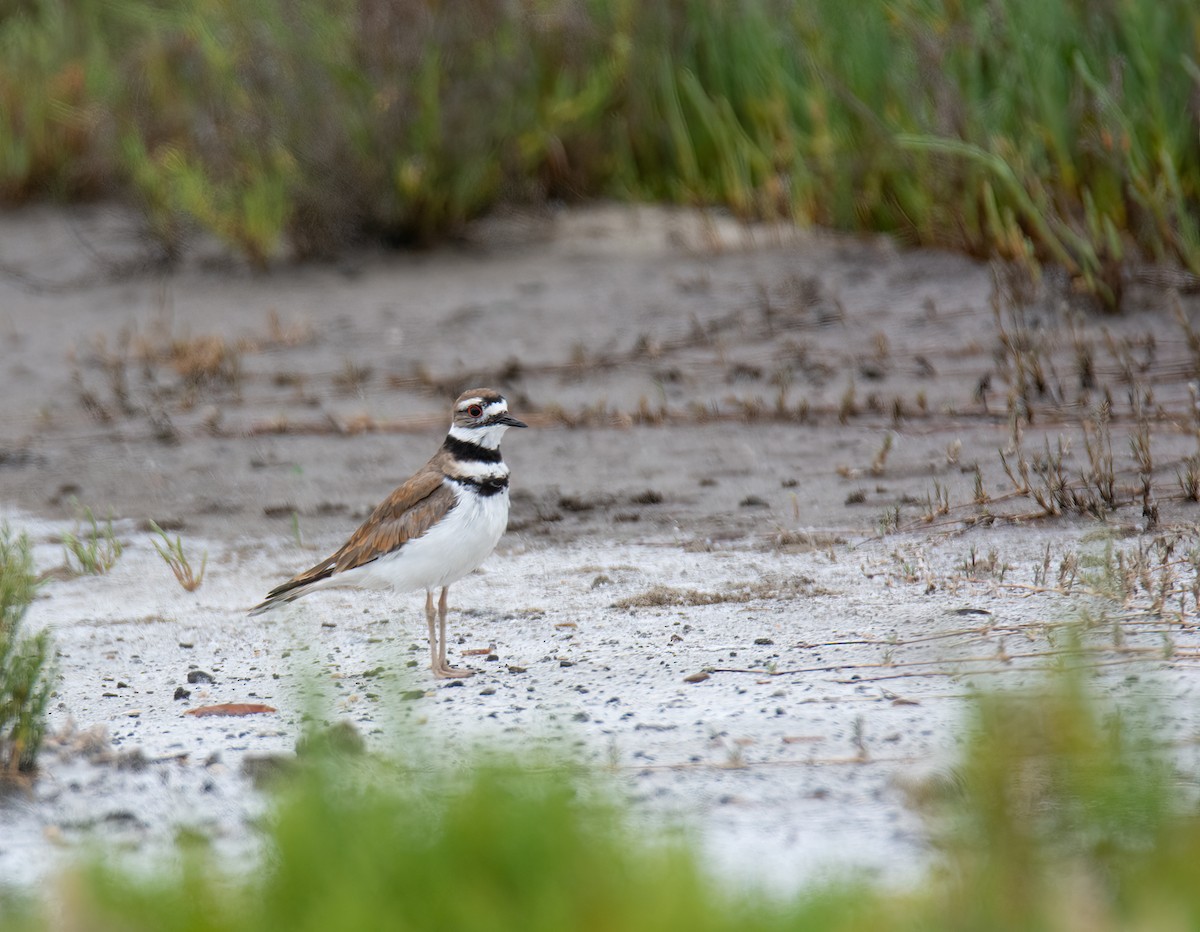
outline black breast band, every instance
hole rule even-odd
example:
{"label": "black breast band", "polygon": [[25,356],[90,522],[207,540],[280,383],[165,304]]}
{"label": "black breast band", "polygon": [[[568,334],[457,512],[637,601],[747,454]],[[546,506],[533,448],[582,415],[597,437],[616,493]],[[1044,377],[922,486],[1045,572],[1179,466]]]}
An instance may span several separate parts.
{"label": "black breast band", "polygon": [[508,488],[509,482],[507,475],[493,478],[452,477],[452,481],[475,489],[478,494],[487,497],[500,493]]}

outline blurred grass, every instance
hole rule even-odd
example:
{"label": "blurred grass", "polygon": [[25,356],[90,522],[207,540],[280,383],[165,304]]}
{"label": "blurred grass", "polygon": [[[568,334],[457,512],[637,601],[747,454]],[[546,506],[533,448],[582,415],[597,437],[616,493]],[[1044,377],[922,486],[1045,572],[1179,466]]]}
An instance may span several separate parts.
{"label": "blurred grass", "polygon": [[938,856],[927,880],[904,893],[860,880],[777,898],[732,890],[708,877],[686,835],[649,838],[634,831],[620,805],[596,778],[564,767],[482,764],[464,773],[432,767],[409,769],[333,751],[311,759],[285,783],[267,830],[272,854],[260,865],[219,863],[199,839],[191,838],[177,870],[125,872],[119,858],[107,857],[54,882],[52,921],[28,903],[8,902],[6,928],[202,932],[273,929],[335,931],[345,929],[586,930],[828,930],[832,932],[967,930],[1156,930],[1195,928],[1200,921],[1200,890],[1194,882],[1200,839],[1194,776],[1185,786],[1162,745],[1140,715],[1092,700],[1079,677],[1061,678],[1038,695],[981,697],[960,764],[942,777],[909,788],[913,803],[928,814]]}
{"label": "blurred grass", "polygon": [[869,2],[670,0],[642,5],[625,0],[403,0],[4,0],[0,5],[0,199],[135,197],[167,252],[177,250],[190,228],[206,229],[258,263],[287,250],[319,255],[364,237],[404,242],[441,236],[500,202],[600,196],[726,206],[742,217],[787,217],[842,229],[895,231],[911,242],[1065,265],[1078,285],[1113,303],[1120,297],[1122,264],[1132,260],[1200,268],[1200,21],[1190,0],[1083,2],[1076,0],[873,0]]}
{"label": "blurred grass", "polygon": [[44,715],[51,691],[50,672],[52,649],[48,634],[44,631],[32,636],[25,635],[21,630],[23,617],[36,592],[37,582],[28,538],[23,534],[15,536],[6,524],[0,527],[0,779],[33,770],[45,727]]}

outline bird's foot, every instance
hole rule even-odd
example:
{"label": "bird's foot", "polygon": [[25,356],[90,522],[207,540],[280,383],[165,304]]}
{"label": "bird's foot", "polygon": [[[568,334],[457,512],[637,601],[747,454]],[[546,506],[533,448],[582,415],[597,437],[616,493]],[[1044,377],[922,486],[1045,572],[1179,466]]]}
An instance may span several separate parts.
{"label": "bird's foot", "polygon": [[443,663],[442,665],[432,667],[435,678],[442,679],[456,679],[469,677],[475,675],[477,671],[469,668],[457,668],[453,667],[448,664]]}

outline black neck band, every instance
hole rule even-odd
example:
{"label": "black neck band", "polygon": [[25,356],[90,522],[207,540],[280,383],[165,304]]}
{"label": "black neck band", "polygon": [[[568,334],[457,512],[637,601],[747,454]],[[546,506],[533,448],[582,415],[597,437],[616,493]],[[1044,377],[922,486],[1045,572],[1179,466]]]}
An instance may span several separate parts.
{"label": "black neck band", "polygon": [[451,435],[447,435],[442,448],[457,460],[462,461],[489,463],[500,463],[502,459],[499,449],[490,449],[471,442],[461,440]]}

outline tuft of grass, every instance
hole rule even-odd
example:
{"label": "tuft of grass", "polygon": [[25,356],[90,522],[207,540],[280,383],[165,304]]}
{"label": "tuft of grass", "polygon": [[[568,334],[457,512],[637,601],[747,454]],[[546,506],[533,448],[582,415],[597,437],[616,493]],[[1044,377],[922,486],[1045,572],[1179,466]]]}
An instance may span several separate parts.
{"label": "tuft of grass", "polygon": [[176,535],[173,541],[167,532],[151,519],[150,526],[160,539],[152,539],[153,545],[182,587],[189,592],[195,591],[203,582],[207,563],[207,551],[203,554],[198,573],[193,567],[183,548],[180,535]]}
{"label": "tuft of grass", "polygon": [[44,715],[51,692],[51,665],[52,649],[48,633],[43,631],[31,637],[20,632],[23,617],[36,592],[37,584],[29,541],[25,534],[14,536],[7,524],[0,527],[0,778],[33,770],[45,727]]}
{"label": "tuft of grass", "polygon": [[[122,554],[123,546],[113,533],[111,515],[102,527],[90,508],[85,507],[74,532],[66,532],[63,536],[64,560],[68,570],[78,575],[102,575],[113,567]],[[86,522],[87,528],[81,527]]]}

